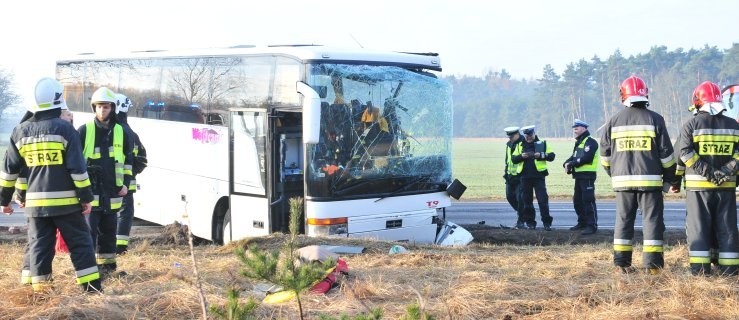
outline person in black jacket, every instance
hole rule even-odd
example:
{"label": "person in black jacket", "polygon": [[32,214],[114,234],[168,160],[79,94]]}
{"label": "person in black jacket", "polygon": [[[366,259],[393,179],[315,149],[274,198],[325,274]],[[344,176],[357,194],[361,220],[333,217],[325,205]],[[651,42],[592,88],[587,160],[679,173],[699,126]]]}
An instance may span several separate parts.
{"label": "person in black jacket", "polygon": [[516,147],[524,139],[520,134],[520,127],[513,127],[507,127],[503,129],[510,140],[506,142],[505,157],[505,163],[504,178],[506,186],[506,199],[511,206],[516,212],[517,218],[516,229],[524,229],[526,226],[521,214],[520,205],[520,176],[517,169],[518,165],[512,162],[512,155]]}
{"label": "person in black jacket", "polygon": [[536,229],[535,212],[533,205],[533,196],[535,192],[544,229],[550,232],[553,219],[549,212],[548,195],[546,187],[545,178],[548,174],[547,163],[555,160],[555,154],[545,140],[540,140],[534,131],[535,127],[532,125],[520,128],[524,135],[524,141],[516,145],[516,147],[512,155],[512,162],[518,165],[517,170],[521,178],[520,188],[521,196],[521,204],[519,205],[523,219],[529,229]]}
{"label": "person in black jacket", "polygon": [[21,173],[27,174],[27,190],[20,190],[18,200],[28,219],[28,260],[29,268],[27,278],[35,292],[45,292],[51,289],[52,267],[57,227],[67,243],[78,282],[85,291],[102,292],[99,269],[96,265],[89,229],[83,216],[90,213],[93,198],[78,135],[73,126],[60,118],[61,109],[65,104],[62,84],[51,78],[43,78],[36,85],[35,94],[37,104],[29,109],[34,115],[16,126],[12,134],[0,175],[0,210],[6,214],[13,214],[13,209],[9,205],[15,190],[15,184]]}
{"label": "person in black jacket", "polygon": [[563,164],[567,174],[571,174],[575,182],[573,200],[574,208],[578,218],[576,225],[570,228],[570,230],[582,230],[582,235],[587,235],[594,234],[597,230],[597,211],[595,195],[595,183],[599,161],[598,144],[596,140],[590,136],[587,123],[576,118],[572,127],[574,136],[576,140],[572,156],[567,159]]}

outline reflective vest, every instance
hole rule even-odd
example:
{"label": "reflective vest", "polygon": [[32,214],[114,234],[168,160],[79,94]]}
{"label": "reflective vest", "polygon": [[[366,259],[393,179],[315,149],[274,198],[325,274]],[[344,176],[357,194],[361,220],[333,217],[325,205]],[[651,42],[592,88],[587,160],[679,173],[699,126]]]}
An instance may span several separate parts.
{"label": "reflective vest", "polygon": [[[113,146],[109,147],[108,154],[109,157],[114,159],[115,181],[116,187],[122,187],[124,182],[124,167],[125,157],[123,149],[123,144],[124,134],[122,126],[115,124],[113,128]],[[85,159],[91,159],[96,160],[101,158],[101,152],[100,148],[95,146],[96,140],[95,134],[96,128],[94,121],[91,121],[86,124],[85,144],[83,148],[83,155]],[[116,210],[121,208],[122,204],[122,198],[118,197],[111,197],[110,202],[111,209]],[[99,195],[96,194],[92,204],[93,207],[99,206]]]}
{"label": "reflective vest", "polygon": [[[599,152],[595,152],[593,160],[591,163],[584,164],[578,167],[575,167],[574,170],[576,172],[597,172],[597,167],[600,162],[599,160],[600,156],[599,157]],[[575,157],[580,159],[585,152],[584,147],[585,149],[585,144],[588,139],[594,139],[590,136],[586,137],[588,138],[583,139],[577,147]]]}
{"label": "reflective vest", "polygon": [[512,162],[512,157],[513,149],[507,145],[506,146],[506,157],[507,171],[506,173],[511,176],[515,176],[519,174],[520,172],[517,167],[522,167],[522,163],[517,164]]}
{"label": "reflective vest", "polygon": [[[551,147],[547,144],[545,140],[534,141],[535,147],[535,152],[546,153],[552,153]],[[534,163],[537,170],[539,172],[547,171],[547,163],[546,159],[535,159]],[[512,155],[521,155],[523,147],[523,142],[521,142],[516,145],[516,148]],[[520,162],[516,169],[517,174],[520,174],[523,170],[523,166],[524,168],[523,162]]]}

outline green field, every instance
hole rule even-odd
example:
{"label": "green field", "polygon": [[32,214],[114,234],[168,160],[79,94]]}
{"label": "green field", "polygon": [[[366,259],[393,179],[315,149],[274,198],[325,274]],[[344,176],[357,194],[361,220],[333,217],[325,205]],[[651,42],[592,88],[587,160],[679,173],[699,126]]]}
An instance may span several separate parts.
{"label": "green field", "polygon": [[[461,200],[482,200],[505,199],[505,182],[503,178],[505,159],[505,143],[508,139],[478,138],[458,138],[453,140],[453,177],[458,179],[468,187]],[[574,181],[565,171],[561,164],[571,155],[574,144],[574,139],[560,139],[556,140],[547,140],[556,156],[553,162],[548,163],[549,176],[545,179],[550,198],[563,199],[571,199],[573,193]],[[598,177],[596,181],[596,197],[601,198],[611,198],[615,196],[611,188],[611,179],[599,165]]]}

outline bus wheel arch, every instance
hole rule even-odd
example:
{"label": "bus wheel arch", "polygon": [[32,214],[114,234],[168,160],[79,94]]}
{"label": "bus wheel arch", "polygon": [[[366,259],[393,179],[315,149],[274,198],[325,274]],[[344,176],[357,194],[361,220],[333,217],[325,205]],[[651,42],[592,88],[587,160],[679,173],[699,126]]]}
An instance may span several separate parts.
{"label": "bus wheel arch", "polygon": [[222,197],[217,203],[214,209],[213,215],[212,228],[212,236],[213,242],[220,245],[224,244],[225,234],[226,228],[230,228],[230,211],[228,197]]}

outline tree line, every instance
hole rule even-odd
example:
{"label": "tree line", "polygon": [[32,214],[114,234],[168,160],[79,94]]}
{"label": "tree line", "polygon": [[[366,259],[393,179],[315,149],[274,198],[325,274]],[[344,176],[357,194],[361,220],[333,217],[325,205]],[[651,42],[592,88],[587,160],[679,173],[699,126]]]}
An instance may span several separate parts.
{"label": "tree line", "polygon": [[678,127],[691,115],[688,109],[693,89],[703,81],[716,82],[721,87],[739,83],[739,42],[728,49],[706,46],[700,49],[685,50],[680,48],[669,52],[665,46],[654,46],[646,53],[624,57],[618,49],[605,60],[595,56],[588,60],[583,59],[568,64],[563,72],[557,73],[551,65],[544,66],[541,78],[516,80],[504,69],[498,72],[490,71],[483,77],[461,76],[447,76],[443,78],[453,85],[454,117],[454,137],[504,137],[503,127],[535,124],[540,137],[571,137],[571,124],[575,118],[588,122],[593,133],[612,115],[623,108],[620,102],[619,87],[622,81],[633,74],[645,80],[649,88],[650,108],[664,117],[672,137],[676,138]]}

